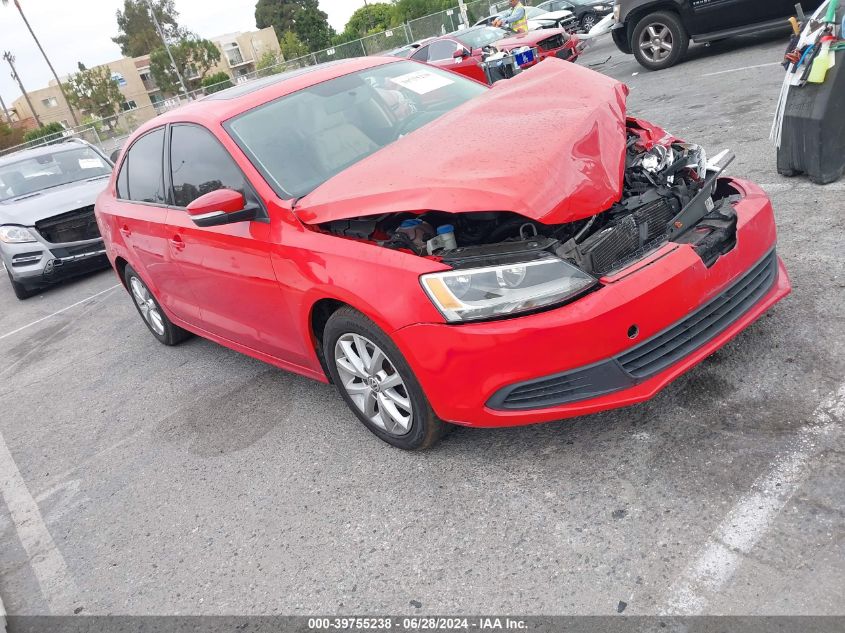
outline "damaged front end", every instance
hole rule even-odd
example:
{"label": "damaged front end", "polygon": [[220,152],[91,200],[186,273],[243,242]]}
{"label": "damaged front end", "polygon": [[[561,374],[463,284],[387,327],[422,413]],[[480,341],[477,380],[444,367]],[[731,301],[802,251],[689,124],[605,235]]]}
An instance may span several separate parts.
{"label": "damaged front end", "polygon": [[390,214],[326,222],[320,228],[334,234],[372,242],[386,248],[397,249],[442,262],[452,270],[422,276],[423,287],[448,321],[467,321],[525,312],[563,303],[600,288],[602,277],[609,277],[669,242],[690,244],[708,267],[736,245],[737,217],[733,206],[740,194],[719,176],[734,156],[726,151],[708,163],[703,148],[665,135],[656,141],[649,137],[660,129],[629,118],[622,195],[609,208],[592,216],[561,224],[548,224],[508,211],[450,213],[436,210]]}

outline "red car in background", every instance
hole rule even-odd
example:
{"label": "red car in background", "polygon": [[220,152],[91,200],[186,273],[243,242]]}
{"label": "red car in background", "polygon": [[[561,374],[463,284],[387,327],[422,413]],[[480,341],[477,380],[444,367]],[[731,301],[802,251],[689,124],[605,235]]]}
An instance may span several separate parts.
{"label": "red car in background", "polygon": [[497,52],[508,52],[523,47],[535,48],[539,54],[539,58],[521,67],[528,68],[549,57],[554,57],[568,61],[575,61],[579,55],[579,40],[564,29],[542,29],[522,34],[516,34],[496,27],[486,26],[477,26],[443,36],[427,43],[409,57],[414,60],[423,62],[464,75],[483,82],[487,82],[487,78],[481,64],[487,55]]}
{"label": "red car in background", "polygon": [[[773,206],[759,185],[720,175],[727,159],[707,161],[702,147],[680,141],[656,126],[626,115],[627,87],[611,78],[573,64],[550,60],[494,88],[410,59],[364,57],[274,75],[216,93],[146,122],[130,137],[95,211],[109,259],[149,330],[162,344],[176,345],[192,332],[277,366],[325,382],[333,382],[350,409],[373,434],[404,450],[431,447],[451,423],[483,427],[509,426],[561,419],[642,402],[731,340],[791,290],[787,274],[777,255]],[[519,136],[489,133],[518,123]]]}

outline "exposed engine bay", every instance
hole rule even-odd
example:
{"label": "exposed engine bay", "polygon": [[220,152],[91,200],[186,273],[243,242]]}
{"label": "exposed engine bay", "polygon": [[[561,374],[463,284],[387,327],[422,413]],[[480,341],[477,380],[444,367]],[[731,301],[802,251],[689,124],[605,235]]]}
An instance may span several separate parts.
{"label": "exposed engine bay", "polygon": [[335,221],[322,225],[323,229],[339,235],[375,242],[387,248],[406,250],[421,256],[434,257],[457,269],[529,261],[553,254],[595,277],[612,274],[670,241],[691,244],[708,267],[735,246],[737,218],[732,203],[739,195],[728,182],[717,178],[734,156],[724,152],[708,164],[704,150],[699,146],[678,141],[651,143],[634,120],[629,120],[623,191],[620,199],[605,211],[586,219],[559,225],[544,224],[507,211],[448,213],[434,210],[416,214],[402,213]]}

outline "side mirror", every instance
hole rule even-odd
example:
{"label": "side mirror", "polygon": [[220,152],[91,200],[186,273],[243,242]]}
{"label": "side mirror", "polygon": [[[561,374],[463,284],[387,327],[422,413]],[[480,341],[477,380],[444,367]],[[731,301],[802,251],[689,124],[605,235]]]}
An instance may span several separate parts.
{"label": "side mirror", "polygon": [[464,48],[460,48],[453,53],[453,58],[457,60],[458,59],[462,59],[469,56],[470,54],[468,50]]}
{"label": "side mirror", "polygon": [[255,205],[247,205],[242,193],[229,189],[219,189],[203,195],[191,202],[186,209],[188,214],[196,225],[202,227],[212,227],[257,219],[259,207]]}
{"label": "side mirror", "polygon": [[113,165],[116,165],[117,161],[118,157],[119,158],[122,147],[118,147],[112,151],[109,158]]}

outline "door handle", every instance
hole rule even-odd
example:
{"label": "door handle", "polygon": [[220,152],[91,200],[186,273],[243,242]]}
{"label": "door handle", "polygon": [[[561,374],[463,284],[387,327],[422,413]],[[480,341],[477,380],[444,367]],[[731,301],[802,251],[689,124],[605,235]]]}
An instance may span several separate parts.
{"label": "door handle", "polygon": [[125,237],[129,237],[131,235],[131,231],[128,226],[124,224],[119,230],[121,234]]}
{"label": "door handle", "polygon": [[181,236],[178,234],[171,238],[170,242],[175,251],[183,251],[186,245]]}

